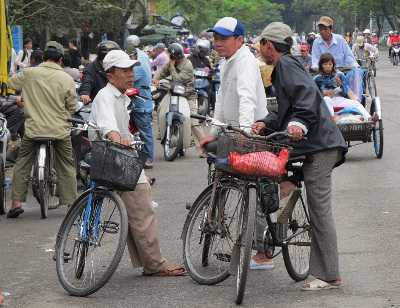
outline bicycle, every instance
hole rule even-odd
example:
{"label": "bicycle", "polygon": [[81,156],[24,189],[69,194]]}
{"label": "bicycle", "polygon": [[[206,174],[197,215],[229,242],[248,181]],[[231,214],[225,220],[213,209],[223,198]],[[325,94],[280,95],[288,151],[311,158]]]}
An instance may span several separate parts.
{"label": "bicycle", "polygon": [[[272,197],[263,195],[262,184],[278,185],[280,181],[289,179],[296,184],[296,188],[286,205],[279,210],[277,222],[273,219],[274,213],[267,213],[267,227],[264,233],[264,243],[270,249],[275,250],[275,247],[281,247],[285,265],[290,277],[296,281],[304,280],[308,276],[309,270],[308,266],[310,246],[310,221],[306,206],[302,181],[301,167],[304,157],[293,159],[288,164],[288,175],[282,178],[247,176],[228,171],[218,166],[220,148],[226,148],[226,144],[217,141],[217,155],[209,154],[208,164],[216,164],[216,169],[209,167],[211,183],[198,197],[191,207],[183,228],[182,233],[184,264],[191,278],[200,284],[211,285],[224,281],[232,274],[236,274],[236,304],[241,304],[244,296],[248,270],[253,244],[253,236],[255,224],[256,208],[261,205],[262,198]],[[274,133],[265,137],[251,135],[240,129],[219,122],[212,118],[193,115],[198,118],[221,128],[220,136],[226,136],[234,132],[238,138],[245,138],[245,143],[254,151],[262,151],[267,149],[275,153],[288,146],[269,142],[272,138],[287,134],[283,132]],[[271,255],[275,258],[280,252]]]}
{"label": "bicycle", "polygon": [[[90,187],[78,197],[69,210],[58,231],[56,246],[56,265],[57,275],[62,286],[71,296],[87,296],[97,291],[107,283],[117,268],[124,252],[128,233],[128,222],[127,213],[123,201],[116,191],[134,190],[144,165],[144,157],[140,152],[142,142],[137,139],[132,143],[132,147],[127,147],[104,140],[93,141],[90,161],[90,170],[91,174]],[[95,125],[82,120],[72,119],[72,122],[87,126],[98,129]]]}

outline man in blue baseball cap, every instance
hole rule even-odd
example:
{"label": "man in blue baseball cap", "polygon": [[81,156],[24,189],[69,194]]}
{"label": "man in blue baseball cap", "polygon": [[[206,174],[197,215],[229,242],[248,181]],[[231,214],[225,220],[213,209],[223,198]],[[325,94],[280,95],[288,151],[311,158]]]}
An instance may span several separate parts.
{"label": "man in blue baseball cap", "polygon": [[[259,119],[266,114],[265,101],[265,93],[257,62],[254,56],[244,42],[245,29],[242,23],[238,20],[232,17],[224,17],[217,21],[214,27],[207,32],[213,32],[215,49],[222,59],[220,63],[221,71],[221,83],[218,95],[216,100],[214,117],[219,120],[226,123],[234,123],[238,124],[244,128],[250,128],[253,120]],[[213,139],[212,135],[203,141],[206,143]]]}

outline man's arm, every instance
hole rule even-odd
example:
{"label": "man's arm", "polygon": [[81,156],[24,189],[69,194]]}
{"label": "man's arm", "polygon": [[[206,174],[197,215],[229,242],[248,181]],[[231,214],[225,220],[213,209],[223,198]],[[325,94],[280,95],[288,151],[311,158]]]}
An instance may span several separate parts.
{"label": "man's arm", "polygon": [[289,126],[293,125],[301,127],[301,128],[306,135],[309,129],[309,128],[317,122],[319,117],[319,108],[320,94],[316,86],[312,82],[310,78],[299,68],[291,62],[287,61],[281,61],[278,78],[279,82],[285,90],[287,96],[291,102],[291,108],[292,112],[289,119]]}
{"label": "man's arm", "polygon": [[119,129],[117,124],[117,120],[113,109],[104,92],[99,92],[95,98],[92,105],[91,115],[97,126],[98,126],[103,137],[107,138],[107,135],[111,132],[117,132],[119,135]]}
{"label": "man's arm", "polygon": [[169,64],[165,65],[164,65],[161,70],[157,71],[154,77],[154,80],[160,80],[166,78],[171,75],[170,72],[169,68]]}
{"label": "man's arm", "polygon": [[[257,98],[257,85],[261,83],[263,87],[260,73],[259,68],[255,61],[253,66],[252,63],[247,63],[247,65],[244,63],[240,63],[237,68],[237,91],[239,98],[239,122],[240,126],[249,128],[253,124],[255,120],[254,115],[256,108],[257,102],[259,98]],[[264,101],[266,101],[265,94],[264,95]]]}
{"label": "man's arm", "polygon": [[88,68],[86,68],[83,73],[82,82],[80,87],[78,91],[80,96],[85,95],[90,96],[91,93],[94,86],[94,76],[92,70]]}
{"label": "man's arm", "polygon": [[319,69],[318,68],[319,61],[321,54],[321,52],[318,45],[319,45],[317,40],[315,40],[312,47],[312,61],[311,68],[315,70]]}
{"label": "man's arm", "polygon": [[65,100],[66,109],[70,112],[71,115],[75,113],[76,109],[77,100],[77,96],[74,82],[71,77]]}
{"label": "man's arm", "polygon": [[377,58],[379,54],[378,48],[374,47],[373,45],[369,44],[366,43],[365,46],[366,50],[369,52],[370,56],[370,57]]}
{"label": "man's arm", "polygon": [[184,65],[182,67],[181,71],[178,72],[176,69],[175,65],[172,65],[172,63],[169,64],[169,68],[170,74],[173,80],[175,81],[186,82],[192,80],[193,80],[193,67],[190,61],[185,61]]}
{"label": "man's arm", "polygon": [[12,88],[18,91],[22,90],[22,88],[26,79],[26,70],[23,70],[18,73],[13,75],[8,81],[8,84],[7,82],[8,87]]}
{"label": "man's arm", "polygon": [[345,38],[341,38],[342,44],[344,51],[344,63],[345,67],[357,67],[358,64],[357,63],[355,59],[355,57],[352,51],[347,43],[344,39]]}

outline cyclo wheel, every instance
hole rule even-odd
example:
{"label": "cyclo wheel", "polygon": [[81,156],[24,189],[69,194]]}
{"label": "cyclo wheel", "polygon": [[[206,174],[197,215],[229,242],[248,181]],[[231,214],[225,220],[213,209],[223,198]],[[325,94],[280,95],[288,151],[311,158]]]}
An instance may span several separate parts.
{"label": "cyclo wheel", "polygon": [[[117,193],[104,189],[96,188],[84,192],[74,203],[68,212],[61,225],[58,233],[56,247],[56,263],[57,275],[62,286],[70,295],[83,297],[94,293],[106,284],[117,268],[124,252],[128,233],[128,222],[127,213],[123,202]],[[80,231],[81,227],[87,230],[87,238],[83,238]],[[92,198],[91,211],[87,213],[87,202]]]}
{"label": "cyclo wheel", "polygon": [[0,215],[4,215],[7,212],[5,186],[5,172],[3,160],[0,156]]}
{"label": "cyclo wheel", "polygon": [[229,277],[229,273],[231,257],[231,253],[236,240],[235,228],[238,218],[238,209],[241,205],[243,196],[242,189],[237,182],[228,180],[221,180],[217,185],[215,196],[216,201],[212,204],[211,199],[212,195],[213,185],[208,186],[199,196],[193,204],[185,222],[182,234],[183,246],[183,256],[185,267],[193,280],[200,284],[209,285],[216,284],[223,281]]}
{"label": "cyclo wheel", "polygon": [[372,133],[374,146],[374,150],[377,158],[380,159],[382,158],[383,154],[383,146],[384,144],[383,139],[384,141],[383,132],[383,126],[382,119],[380,119],[380,120],[376,122],[374,128],[373,126]]}
{"label": "cyclo wheel", "polygon": [[[372,136],[374,151],[377,158],[380,159],[383,157],[384,135],[383,137],[383,124],[382,119],[381,119],[376,122],[374,127],[372,129]],[[373,101],[371,105],[370,112],[371,116],[376,110],[375,101]]]}
{"label": "cyclo wheel", "polygon": [[296,282],[304,280],[309,276],[309,265],[311,246],[311,227],[305,199],[305,189],[303,188],[301,192],[297,190],[297,199],[295,199],[293,209],[289,214],[286,230],[286,234],[287,244],[282,246],[282,253],[286,269],[290,277]]}
{"label": "cyclo wheel", "polygon": [[242,303],[245,291],[249,266],[251,255],[255,225],[256,212],[257,200],[255,194],[251,194],[251,198],[249,188],[247,187],[245,194],[239,214],[239,219],[238,230],[239,236],[237,240],[238,250],[239,255],[238,258],[238,263],[236,277],[236,304],[239,305]]}
{"label": "cyclo wheel", "polygon": [[164,157],[166,161],[171,161],[175,160],[179,153],[183,148],[183,128],[182,124],[178,121],[173,121],[172,125],[168,125],[166,131],[166,136],[164,146]]}

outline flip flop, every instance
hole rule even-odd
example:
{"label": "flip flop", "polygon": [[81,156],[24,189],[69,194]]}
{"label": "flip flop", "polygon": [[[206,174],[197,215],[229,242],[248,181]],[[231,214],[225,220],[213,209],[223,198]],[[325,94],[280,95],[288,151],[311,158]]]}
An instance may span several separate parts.
{"label": "flip flop", "polygon": [[163,270],[158,272],[152,273],[147,273],[143,272],[143,276],[147,276],[164,277],[172,277],[185,276],[188,274],[187,273],[186,269],[182,266],[170,266]]}
{"label": "flip flop", "polygon": [[23,213],[24,213],[24,212],[23,208],[19,207],[20,208],[14,208],[9,210],[7,214],[7,218],[16,218]]}
{"label": "flip flop", "polygon": [[301,290],[306,291],[316,291],[333,289],[337,289],[340,287],[341,283],[339,282],[334,282],[330,283],[319,279],[316,279],[314,280],[303,285],[303,286],[301,289]]}

